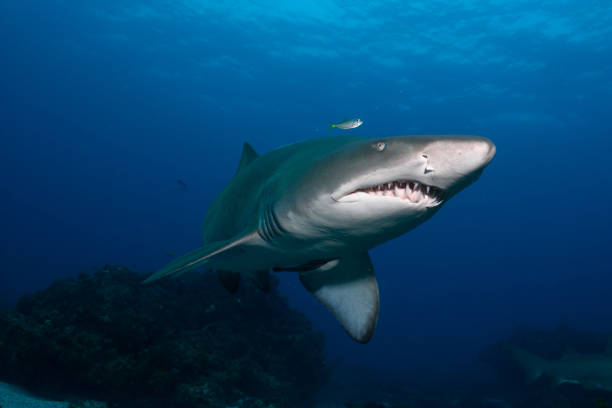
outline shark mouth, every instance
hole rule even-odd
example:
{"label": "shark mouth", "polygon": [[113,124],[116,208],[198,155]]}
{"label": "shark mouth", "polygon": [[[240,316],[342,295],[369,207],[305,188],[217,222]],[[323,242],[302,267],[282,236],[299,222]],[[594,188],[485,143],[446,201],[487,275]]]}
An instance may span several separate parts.
{"label": "shark mouth", "polygon": [[437,187],[424,184],[414,181],[399,180],[370,187],[360,188],[344,196],[340,201],[350,201],[351,198],[359,199],[361,195],[366,195],[374,197],[387,197],[392,199],[401,200],[414,204],[423,204],[427,207],[434,207],[440,205],[443,201],[444,191]]}

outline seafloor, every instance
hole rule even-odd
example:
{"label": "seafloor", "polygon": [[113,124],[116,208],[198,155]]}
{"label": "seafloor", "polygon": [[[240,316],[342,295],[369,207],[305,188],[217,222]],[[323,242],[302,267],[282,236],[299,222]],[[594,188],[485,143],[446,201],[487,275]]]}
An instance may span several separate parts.
{"label": "seafloor", "polygon": [[143,276],[121,267],[108,266],[94,273],[56,282],[47,289],[21,299],[13,311],[0,315],[0,379],[26,388],[31,391],[57,399],[75,398],[101,400],[118,407],[223,407],[230,406],[253,407],[287,407],[304,406],[326,381],[328,374],[325,359],[323,334],[313,330],[309,321],[301,314],[289,308],[286,299],[278,295],[276,281],[268,294],[248,286],[231,297],[211,274],[194,274],[149,285],[142,285]]}
{"label": "seafloor", "polygon": [[227,294],[213,274],[192,274],[147,285],[141,284],[144,276],[122,267],[107,266],[93,273],[55,282],[45,290],[23,297],[12,310],[0,313],[0,381],[0,408],[105,408],[171,407],[216,408],[297,408],[302,407],[343,408],[534,408],[611,407],[612,393],[602,390],[588,390],[577,384],[557,385],[544,377],[531,384],[525,383],[522,373],[506,352],[509,344],[548,359],[557,359],[567,350],[585,354],[607,353],[609,334],[583,332],[566,326],[552,330],[518,329],[511,336],[483,349],[475,366],[487,366],[485,374],[474,369],[469,372],[453,373],[433,370],[428,375],[403,373],[373,372],[373,368],[356,366],[354,362],[336,368],[326,362],[324,335],[314,330],[305,316],[289,307],[286,299],[279,294],[277,281],[273,279],[270,293],[263,293],[246,279],[236,295]]}

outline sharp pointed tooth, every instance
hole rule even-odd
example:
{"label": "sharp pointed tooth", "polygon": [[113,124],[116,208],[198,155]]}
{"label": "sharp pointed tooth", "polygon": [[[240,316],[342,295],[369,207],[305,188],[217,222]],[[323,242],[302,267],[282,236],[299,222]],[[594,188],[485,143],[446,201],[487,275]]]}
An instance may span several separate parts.
{"label": "sharp pointed tooth", "polygon": [[424,187],[421,185],[420,189],[418,190],[417,191],[419,197],[419,201],[424,201],[426,199],[425,190],[424,192]]}
{"label": "sharp pointed tooth", "polygon": [[426,194],[429,195],[430,195],[430,186],[427,186],[426,189]]}
{"label": "sharp pointed tooth", "polygon": [[418,200],[418,193],[416,189],[411,189],[408,195],[408,196],[411,202],[417,202]]}
{"label": "sharp pointed tooth", "polygon": [[394,195],[398,197],[400,196],[400,191],[398,186],[396,184],[394,187]]}
{"label": "sharp pointed tooth", "polygon": [[417,190],[419,189],[419,183],[417,182],[414,183],[414,188],[412,189]]}

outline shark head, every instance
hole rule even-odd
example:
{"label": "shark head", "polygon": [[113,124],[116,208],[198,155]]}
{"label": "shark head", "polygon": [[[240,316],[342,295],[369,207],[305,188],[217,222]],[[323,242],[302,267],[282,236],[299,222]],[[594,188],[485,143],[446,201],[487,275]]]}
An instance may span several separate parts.
{"label": "shark head", "polygon": [[296,234],[335,236],[345,241],[370,247],[407,232],[429,218],[449,199],[475,181],[495,155],[495,145],[488,139],[475,136],[403,136],[390,138],[370,139],[359,139],[335,149],[315,161],[298,184],[299,188],[294,195],[292,222],[297,225]]}

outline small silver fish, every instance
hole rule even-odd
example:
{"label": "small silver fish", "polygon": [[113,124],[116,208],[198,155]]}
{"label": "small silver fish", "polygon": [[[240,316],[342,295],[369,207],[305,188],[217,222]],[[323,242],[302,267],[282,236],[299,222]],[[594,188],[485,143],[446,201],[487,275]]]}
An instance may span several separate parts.
{"label": "small silver fish", "polygon": [[363,120],[356,118],[352,118],[354,119],[347,119],[343,121],[336,124],[331,123],[330,126],[331,128],[350,129],[356,128],[363,124]]}

